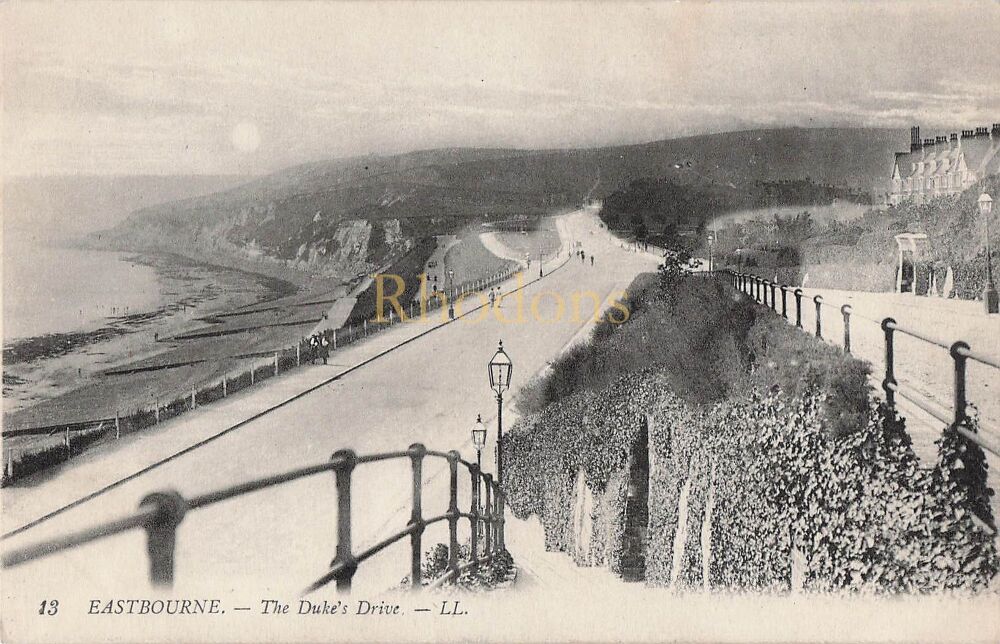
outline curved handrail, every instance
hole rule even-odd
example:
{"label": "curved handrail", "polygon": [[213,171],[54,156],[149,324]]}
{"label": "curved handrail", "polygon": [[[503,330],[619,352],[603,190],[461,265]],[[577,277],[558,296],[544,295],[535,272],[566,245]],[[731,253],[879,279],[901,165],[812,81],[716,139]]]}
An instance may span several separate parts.
{"label": "curved handrail", "polygon": [[[503,532],[505,495],[499,483],[477,465],[462,459],[458,453],[429,450],[417,442],[405,450],[356,456],[351,450],[337,451],[328,462],[298,468],[270,476],[262,477],[186,499],[173,490],[146,495],[136,513],[52,539],[8,551],[2,557],[2,566],[8,568],[138,528],[145,529],[149,535],[150,578],[154,585],[172,584],[174,536],[177,526],[188,512],[261,490],[325,472],[334,472],[337,477],[338,512],[338,553],[329,570],[304,592],[310,592],[335,579],[339,590],[349,589],[351,578],[359,565],[406,536],[411,536],[414,565],[411,570],[411,579],[415,587],[420,585],[420,536],[427,526],[449,521],[453,570],[458,571],[457,521],[468,518],[471,527],[473,562],[478,560],[478,527],[485,525],[486,554],[490,556],[504,545]],[[408,457],[412,461],[414,509],[408,525],[359,553],[350,550],[351,517],[351,475],[355,466]],[[447,512],[426,519],[420,513],[422,490],[422,460],[427,457],[445,460],[450,464],[450,504]],[[471,476],[472,503],[471,512],[461,512],[457,505],[457,467],[463,465]],[[485,514],[480,512],[480,487],[484,483],[486,492]]]}

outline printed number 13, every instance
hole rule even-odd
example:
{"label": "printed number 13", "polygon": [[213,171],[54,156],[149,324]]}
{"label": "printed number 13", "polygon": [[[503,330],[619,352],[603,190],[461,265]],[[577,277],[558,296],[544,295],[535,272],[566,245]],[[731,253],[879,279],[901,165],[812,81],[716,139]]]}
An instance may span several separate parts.
{"label": "printed number 13", "polygon": [[45,615],[52,616],[57,614],[59,605],[58,600],[43,600],[40,605],[38,613],[40,615]]}

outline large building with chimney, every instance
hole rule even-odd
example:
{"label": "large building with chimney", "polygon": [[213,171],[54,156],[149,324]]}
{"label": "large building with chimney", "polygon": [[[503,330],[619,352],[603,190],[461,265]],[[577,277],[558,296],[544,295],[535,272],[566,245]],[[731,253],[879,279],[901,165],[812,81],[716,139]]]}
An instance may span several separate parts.
{"label": "large building with chimney", "polygon": [[993,123],[992,128],[982,127],[942,136],[920,140],[920,127],[911,127],[911,143],[909,152],[896,153],[892,172],[889,204],[896,205],[909,200],[919,204],[935,197],[958,194],[984,177],[1000,173],[1000,123]]}

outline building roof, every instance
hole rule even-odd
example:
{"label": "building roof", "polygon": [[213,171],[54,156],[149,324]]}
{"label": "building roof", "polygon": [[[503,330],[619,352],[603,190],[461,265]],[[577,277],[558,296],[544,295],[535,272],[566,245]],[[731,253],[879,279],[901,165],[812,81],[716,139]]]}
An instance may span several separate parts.
{"label": "building roof", "polygon": [[967,168],[978,178],[1000,173],[1000,137],[976,136],[963,138],[956,142],[939,143],[911,152],[896,153],[894,173],[898,171],[900,178],[921,178],[944,175],[953,170],[963,157]]}

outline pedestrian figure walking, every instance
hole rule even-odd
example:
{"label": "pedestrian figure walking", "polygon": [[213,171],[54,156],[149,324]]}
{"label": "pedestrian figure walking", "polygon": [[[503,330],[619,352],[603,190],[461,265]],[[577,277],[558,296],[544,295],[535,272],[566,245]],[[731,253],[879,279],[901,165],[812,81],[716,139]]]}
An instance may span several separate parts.
{"label": "pedestrian figure walking", "polygon": [[592,254],[590,259],[591,261],[591,265],[594,266],[594,257]]}
{"label": "pedestrian figure walking", "polygon": [[496,295],[493,288],[491,288],[489,294],[489,299],[491,308],[495,308],[495,305]]}
{"label": "pedestrian figure walking", "polygon": [[581,251],[581,262],[584,263],[586,258],[585,252],[583,251]]}
{"label": "pedestrian figure walking", "polygon": [[325,333],[320,336],[319,344],[320,346],[320,356],[322,359],[324,365],[328,364],[329,352],[330,354],[329,348],[330,344],[327,338]]}
{"label": "pedestrian figure walking", "polygon": [[310,363],[315,365],[315,361],[318,354],[319,342],[316,334],[314,334],[309,338],[310,356]]}

